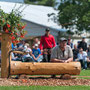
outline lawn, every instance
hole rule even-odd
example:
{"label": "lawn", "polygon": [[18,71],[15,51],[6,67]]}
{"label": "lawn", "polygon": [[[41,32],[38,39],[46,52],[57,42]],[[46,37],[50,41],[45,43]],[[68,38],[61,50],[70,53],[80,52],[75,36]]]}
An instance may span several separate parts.
{"label": "lawn", "polygon": [[10,87],[0,87],[0,90],[90,90],[90,86],[12,86]]}
{"label": "lawn", "polygon": [[79,76],[90,76],[90,69],[86,70],[81,70],[81,72]]}
{"label": "lawn", "polygon": [[90,70],[90,69],[86,70],[81,70],[81,71],[80,75],[77,76],[87,76],[87,77],[80,77],[78,78],[85,79],[90,79],[90,77],[89,78],[88,76],[90,76]]}

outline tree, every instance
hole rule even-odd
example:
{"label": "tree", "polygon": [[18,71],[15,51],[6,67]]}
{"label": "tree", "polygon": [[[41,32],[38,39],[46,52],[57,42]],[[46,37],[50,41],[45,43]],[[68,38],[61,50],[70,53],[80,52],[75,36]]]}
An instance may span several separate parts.
{"label": "tree", "polygon": [[50,6],[54,6],[55,4],[55,0],[25,0],[25,3],[30,4],[39,5]]}
{"label": "tree", "polygon": [[70,31],[74,31],[73,30],[77,33],[85,31],[90,31],[90,0],[61,0],[61,2],[59,8],[58,7],[59,13],[59,19],[58,20],[59,22],[62,26],[63,27],[70,30]]}

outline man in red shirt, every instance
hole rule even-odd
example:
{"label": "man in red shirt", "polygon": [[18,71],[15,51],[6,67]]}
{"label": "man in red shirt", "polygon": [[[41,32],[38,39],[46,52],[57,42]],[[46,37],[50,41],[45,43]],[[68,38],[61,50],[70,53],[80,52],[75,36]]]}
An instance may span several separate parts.
{"label": "man in red shirt", "polygon": [[40,48],[43,52],[43,59],[44,57],[43,61],[46,62],[50,62],[51,50],[52,48],[56,46],[54,36],[50,34],[50,30],[51,29],[47,28],[44,36],[41,37],[40,44]]}

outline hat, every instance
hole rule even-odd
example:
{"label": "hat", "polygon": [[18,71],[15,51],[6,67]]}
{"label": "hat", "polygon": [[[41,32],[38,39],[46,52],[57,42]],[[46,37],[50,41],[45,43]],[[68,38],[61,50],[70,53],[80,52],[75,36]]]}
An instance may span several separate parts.
{"label": "hat", "polygon": [[48,28],[46,28],[46,31],[50,31],[50,29]]}
{"label": "hat", "polygon": [[38,47],[38,44],[33,45],[36,47]]}
{"label": "hat", "polygon": [[67,39],[63,37],[58,40],[60,41],[67,41]]}
{"label": "hat", "polygon": [[85,37],[82,37],[82,39],[85,39]]}

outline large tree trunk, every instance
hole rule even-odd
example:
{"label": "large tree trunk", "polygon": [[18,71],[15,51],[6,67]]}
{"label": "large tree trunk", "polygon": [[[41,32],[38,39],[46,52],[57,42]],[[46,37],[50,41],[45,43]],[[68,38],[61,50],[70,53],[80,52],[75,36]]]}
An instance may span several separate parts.
{"label": "large tree trunk", "polygon": [[30,62],[25,62],[15,61],[11,61],[10,65],[11,63],[10,68],[10,74],[13,75],[23,74],[32,75],[51,75],[56,74],[54,75],[66,74],[75,75],[79,75],[81,70],[81,66],[79,62],[75,62],[65,63],[36,63],[32,62],[34,63]]}

